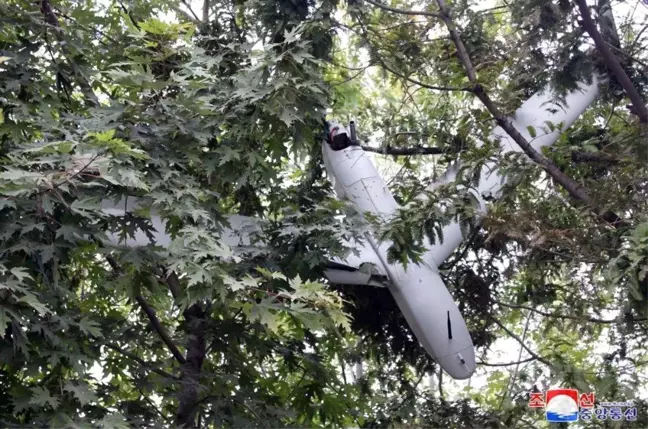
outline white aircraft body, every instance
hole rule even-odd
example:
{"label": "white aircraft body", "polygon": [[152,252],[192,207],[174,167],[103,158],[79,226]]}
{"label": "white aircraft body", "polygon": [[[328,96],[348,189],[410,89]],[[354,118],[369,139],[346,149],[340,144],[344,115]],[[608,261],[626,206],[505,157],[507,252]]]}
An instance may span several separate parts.
{"label": "white aircraft body", "polygon": [[[438,271],[438,267],[464,240],[459,224],[454,222],[443,228],[444,242],[429,245],[421,264],[409,264],[406,270],[400,263],[389,264],[386,257],[390,242],[379,243],[369,234],[364,243],[350,243],[360,252],[343,260],[335,258],[325,273],[328,280],[335,284],[384,286],[388,287],[414,334],[432,358],[454,379],[469,379],[476,369],[474,346],[465,322]],[[399,207],[371,160],[355,141],[355,127],[350,127],[351,135],[346,135],[346,129],[338,124],[331,124],[329,137],[322,147],[327,172],[338,197],[350,201],[358,211],[379,216],[386,220],[395,214]],[[510,119],[518,131],[538,150],[555,142],[561,133],[575,121],[595,99],[598,93],[597,81],[589,85],[582,84],[578,90],[568,94],[562,107],[553,103],[554,96],[549,90],[536,94],[523,104]],[[479,202],[479,217],[486,213],[486,199],[499,197],[505,181],[492,161],[483,167],[478,188],[470,190]],[[231,246],[252,246],[251,233],[260,231],[258,219],[232,215],[229,219],[231,229],[224,231],[222,237],[224,244]],[[165,221],[153,213],[151,220],[156,231],[152,244],[142,231],[124,242],[128,246],[152,245],[167,246],[172,240],[165,230]],[[488,138],[501,141],[502,152],[522,151],[515,142],[498,126]],[[106,214],[121,215],[137,206],[137,201],[131,199],[116,204],[104,201]],[[440,181],[432,185],[429,190],[453,180],[458,169],[456,165],[449,169]],[[360,269],[364,263],[371,263],[379,270],[378,276]],[[112,244],[123,244],[116,234],[109,234]],[[558,129],[549,132],[547,122],[554,123]],[[536,136],[532,138],[528,127],[534,127]]]}

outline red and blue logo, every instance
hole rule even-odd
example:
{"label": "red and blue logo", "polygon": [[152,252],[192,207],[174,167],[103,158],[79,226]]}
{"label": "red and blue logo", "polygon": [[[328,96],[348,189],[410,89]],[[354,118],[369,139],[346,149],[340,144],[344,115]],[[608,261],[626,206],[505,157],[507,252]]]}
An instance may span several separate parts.
{"label": "red and blue logo", "polygon": [[545,413],[546,411],[546,420],[549,422],[573,422],[578,421],[580,408],[579,409],[578,392],[576,389],[552,389],[547,391],[546,398]]}
{"label": "red and blue logo", "polygon": [[546,393],[538,392],[531,392],[528,406],[531,408],[544,408],[547,422],[576,422],[580,420],[587,421],[593,420],[594,416],[597,420],[608,420],[617,421],[621,420],[634,421],[637,419],[637,409],[632,401],[616,402],[601,402],[597,403],[594,392],[586,393],[580,393],[575,389],[556,388],[547,390]]}

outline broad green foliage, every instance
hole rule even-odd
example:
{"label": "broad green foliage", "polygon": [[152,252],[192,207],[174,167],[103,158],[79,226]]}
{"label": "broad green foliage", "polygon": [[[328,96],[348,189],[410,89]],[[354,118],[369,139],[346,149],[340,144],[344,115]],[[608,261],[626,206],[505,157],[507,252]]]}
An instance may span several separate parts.
{"label": "broad green foliage", "polygon": [[[478,147],[495,123],[476,99],[443,22],[435,17],[395,13],[367,3],[299,0],[79,2],[9,0],[0,4],[0,423],[9,427],[502,427],[541,426],[542,417],[526,409],[527,392],[557,385],[595,391],[601,400],[643,399],[648,283],[648,239],[646,223],[646,144],[644,130],[626,106],[624,89],[611,77],[601,99],[545,155],[593,196],[594,201],[624,218],[624,227],[615,229],[594,216],[523,156],[501,156],[494,141]],[[514,0],[485,9],[480,1],[448,1],[484,91],[507,113],[549,81],[561,92],[595,69],[608,73],[597,53],[586,53],[577,10],[567,1]],[[472,333],[481,363],[477,385],[457,384],[442,375],[414,338],[387,290],[327,284],[322,274],[329,257],[349,254],[343,240],[361,237],[371,226],[394,243],[388,256],[405,264],[416,263],[424,239],[443,241],[442,226],[458,218],[469,239],[441,268]],[[389,149],[437,148],[437,154],[398,157],[390,187],[399,202],[414,204],[386,225],[370,225],[333,196],[322,165],[320,147],[327,109],[340,119],[358,119],[362,144]],[[466,189],[476,182],[478,168],[493,159],[518,187],[492,206],[482,231],[474,228],[475,203]],[[636,15],[618,25],[624,68],[641,94],[646,92],[644,40]],[[231,213],[261,218],[264,245],[243,250],[226,247],[220,237]],[[138,230],[151,234],[151,213],[160,213],[173,240],[168,247],[129,248],[108,244],[109,233],[126,240]],[[454,162],[462,161],[457,181],[437,188],[424,203],[413,198]],[[134,214],[119,217],[102,210],[101,201],[136,198],[141,202]],[[397,2],[392,7],[436,11],[437,3]],[[365,375],[357,381],[352,373],[360,361]],[[640,410],[639,427],[646,424],[645,408]]]}
{"label": "broad green foliage", "polygon": [[[291,220],[285,210],[293,210],[279,181],[288,160],[303,157],[321,131],[321,111],[327,97],[308,35],[313,17],[286,17],[279,40],[257,44],[249,39],[265,32],[263,18],[225,41],[204,26],[198,29],[191,23],[169,24],[159,19],[160,6],[140,4],[127,11],[116,4],[51,4],[61,31],[48,27],[46,12],[30,4],[3,4],[2,121],[2,302],[0,309],[3,336],[2,357],[4,424],[39,425],[155,426],[180,420],[187,368],[182,370],[138,306],[143,300],[173,342],[189,360],[196,334],[205,344],[200,385],[191,408],[200,400],[202,424],[233,425],[343,422],[345,413],[330,406],[307,418],[310,404],[284,406],[294,400],[299,367],[304,381],[318,387],[322,400],[331,401],[323,385],[339,386],[333,356],[319,353],[317,344],[340,335],[350,325],[338,295],[328,290],[312,272],[329,250],[312,248],[314,261],[304,267],[288,265],[293,257],[278,249],[257,262],[218,243],[224,214],[244,210],[252,198],[273,204],[255,205],[253,211],[276,219],[270,230],[292,229],[285,237],[307,237],[318,233]],[[107,230],[126,238],[139,228],[150,231],[150,210],[162,213],[176,239],[169,247],[131,250],[104,245]],[[100,199],[144,198],[136,217],[117,217],[101,212]],[[168,269],[180,273],[180,293],[171,298],[167,284]],[[94,87],[97,101],[76,90],[80,83]],[[255,15],[258,4],[236,6]],[[204,326],[198,335],[194,329],[197,317]]]}

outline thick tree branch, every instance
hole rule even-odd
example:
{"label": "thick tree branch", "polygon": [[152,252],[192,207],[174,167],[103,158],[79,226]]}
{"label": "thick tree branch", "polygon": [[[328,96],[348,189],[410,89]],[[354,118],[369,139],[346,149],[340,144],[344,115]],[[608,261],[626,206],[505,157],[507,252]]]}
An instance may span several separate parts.
{"label": "thick tree branch", "polygon": [[643,99],[636,89],[627,75],[616,57],[609,48],[603,37],[598,30],[596,25],[591,16],[589,10],[586,0],[575,0],[580,12],[582,19],[581,23],[583,27],[593,39],[596,46],[601,54],[606,66],[614,75],[626,92],[634,105],[634,109],[641,122],[645,124],[648,123],[648,109]]}
{"label": "thick tree branch", "polygon": [[[176,425],[185,428],[195,427],[195,421],[199,410],[198,401],[201,379],[202,365],[207,354],[207,312],[198,304],[194,304],[183,312],[188,338],[186,349],[186,358],[181,368],[181,387],[178,394],[179,402],[176,418]],[[175,272],[164,269],[164,279],[175,299],[179,298],[182,288],[179,280]]]}
{"label": "thick tree branch", "polygon": [[568,192],[571,197],[585,204],[596,214],[616,227],[625,226],[622,220],[614,213],[607,211],[603,212],[596,208],[595,202],[583,188],[580,184],[565,174],[551,161],[536,151],[518,130],[512,124],[509,119],[500,110],[491,99],[478,81],[475,70],[465,46],[445,4],[445,0],[437,0],[444,22],[456,47],[458,56],[466,71],[469,81],[474,87],[474,92],[494,118],[498,124],[520,147],[526,155],[539,165],[558,183]]}
{"label": "thick tree branch", "polygon": [[199,304],[194,304],[183,312],[186,321],[188,336],[186,362],[181,369],[181,388],[178,394],[179,398],[179,404],[175,422],[178,426],[186,428],[195,427],[196,416],[199,410],[198,404],[198,400],[201,381],[201,375],[202,365],[207,353],[207,344],[206,337],[207,329],[206,312],[201,308]]}
{"label": "thick tree branch", "polygon": [[598,0],[597,8],[599,24],[603,38],[609,45],[617,49],[621,49],[621,46],[615,22],[610,0]]}
{"label": "thick tree branch", "polygon": [[454,23],[450,15],[449,9],[446,6],[444,0],[437,0],[441,13],[441,18],[444,22],[456,47],[459,58],[461,62],[466,70],[468,78],[471,84],[478,85],[477,80],[476,73],[469,55],[461,38],[457,28]]}
{"label": "thick tree branch", "polygon": [[399,14],[408,15],[416,15],[434,17],[438,18],[442,16],[438,12],[418,11],[395,8],[385,5],[373,0],[364,0],[367,2],[381,9],[391,12]]}
{"label": "thick tree branch", "polygon": [[[195,304],[186,309],[183,313],[185,319],[188,338],[186,349],[186,358],[180,352],[156,316],[155,311],[139,294],[136,299],[139,304],[147,315],[154,329],[162,339],[181,366],[181,374],[179,378],[181,386],[178,395],[179,403],[176,418],[176,423],[179,427],[188,428],[195,428],[195,421],[199,410],[198,403],[202,365],[207,354],[207,342],[206,338],[207,330],[207,314],[199,304]],[[169,288],[174,299],[178,299],[181,293],[181,287],[180,282],[175,272],[163,269],[164,279]],[[123,272],[115,259],[108,254],[106,257],[113,270],[119,273]]]}
{"label": "thick tree branch", "polygon": [[202,21],[205,23],[207,23],[209,19],[210,1],[211,0],[204,0],[203,4],[202,13]]}
{"label": "thick tree branch", "polygon": [[[418,145],[409,147],[392,147],[390,144],[383,147],[379,147],[364,145],[359,146],[367,152],[378,153],[385,155],[400,156],[435,155],[450,153],[454,153],[457,151],[450,149],[444,149],[436,147],[427,147]],[[597,153],[576,151],[571,153],[571,160],[575,163],[595,163],[618,164],[620,160],[604,153]]]}
{"label": "thick tree branch", "polygon": [[157,317],[154,309],[146,302],[142,296],[136,295],[136,300],[149,319],[153,328],[167,346],[177,361],[181,364],[185,364],[185,359]]}
{"label": "thick tree branch", "polygon": [[163,273],[165,277],[165,281],[169,288],[173,298],[177,300],[181,294],[181,288],[179,280],[176,273],[173,271],[169,272],[167,269],[163,268]]}
{"label": "thick tree branch", "polygon": [[[181,364],[185,364],[185,359],[157,317],[154,309],[146,302],[142,296],[136,295],[136,300],[149,319],[154,330],[160,337],[167,346],[177,361]],[[109,255],[105,255],[106,259],[114,271],[121,274],[123,271],[113,256]]]}
{"label": "thick tree branch", "polygon": [[[392,139],[392,138],[404,135],[428,136],[430,135],[423,133],[422,133],[418,131],[400,131],[394,133],[387,136],[386,139]],[[407,101],[406,99],[403,101]]]}
{"label": "thick tree branch", "polygon": [[443,369],[439,367],[438,382],[438,386],[439,398],[442,403],[446,402],[445,401],[445,397],[443,389]]}

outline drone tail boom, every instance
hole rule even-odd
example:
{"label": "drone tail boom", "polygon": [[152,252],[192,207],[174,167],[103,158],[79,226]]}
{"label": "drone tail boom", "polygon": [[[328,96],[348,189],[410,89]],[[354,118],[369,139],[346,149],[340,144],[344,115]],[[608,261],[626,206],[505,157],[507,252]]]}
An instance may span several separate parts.
{"label": "drone tail boom", "polygon": [[[579,83],[579,88],[567,94],[561,106],[554,102],[555,94],[549,89],[537,93],[524,103],[515,113],[511,120],[514,127],[520,132],[536,151],[541,151],[543,147],[551,146],[557,141],[561,134],[575,122],[594,101],[598,94],[598,80],[594,78],[591,84]],[[483,217],[487,211],[486,200],[499,198],[507,181],[505,177],[499,173],[497,162],[488,162],[482,168],[478,186],[471,191],[478,201],[478,217]],[[428,246],[429,250],[422,258],[429,264],[437,266],[450,256],[459,246],[465,238],[458,222],[453,222],[443,228],[443,242]],[[501,127],[497,127],[491,133],[488,139],[499,140],[502,148],[502,153],[517,152],[523,151]],[[437,182],[428,187],[427,192],[432,191],[442,183],[449,183],[455,179],[459,169],[459,165],[452,165],[444,175],[441,183]],[[416,197],[424,199],[428,197],[424,193]],[[480,141],[477,146],[484,145]]]}

